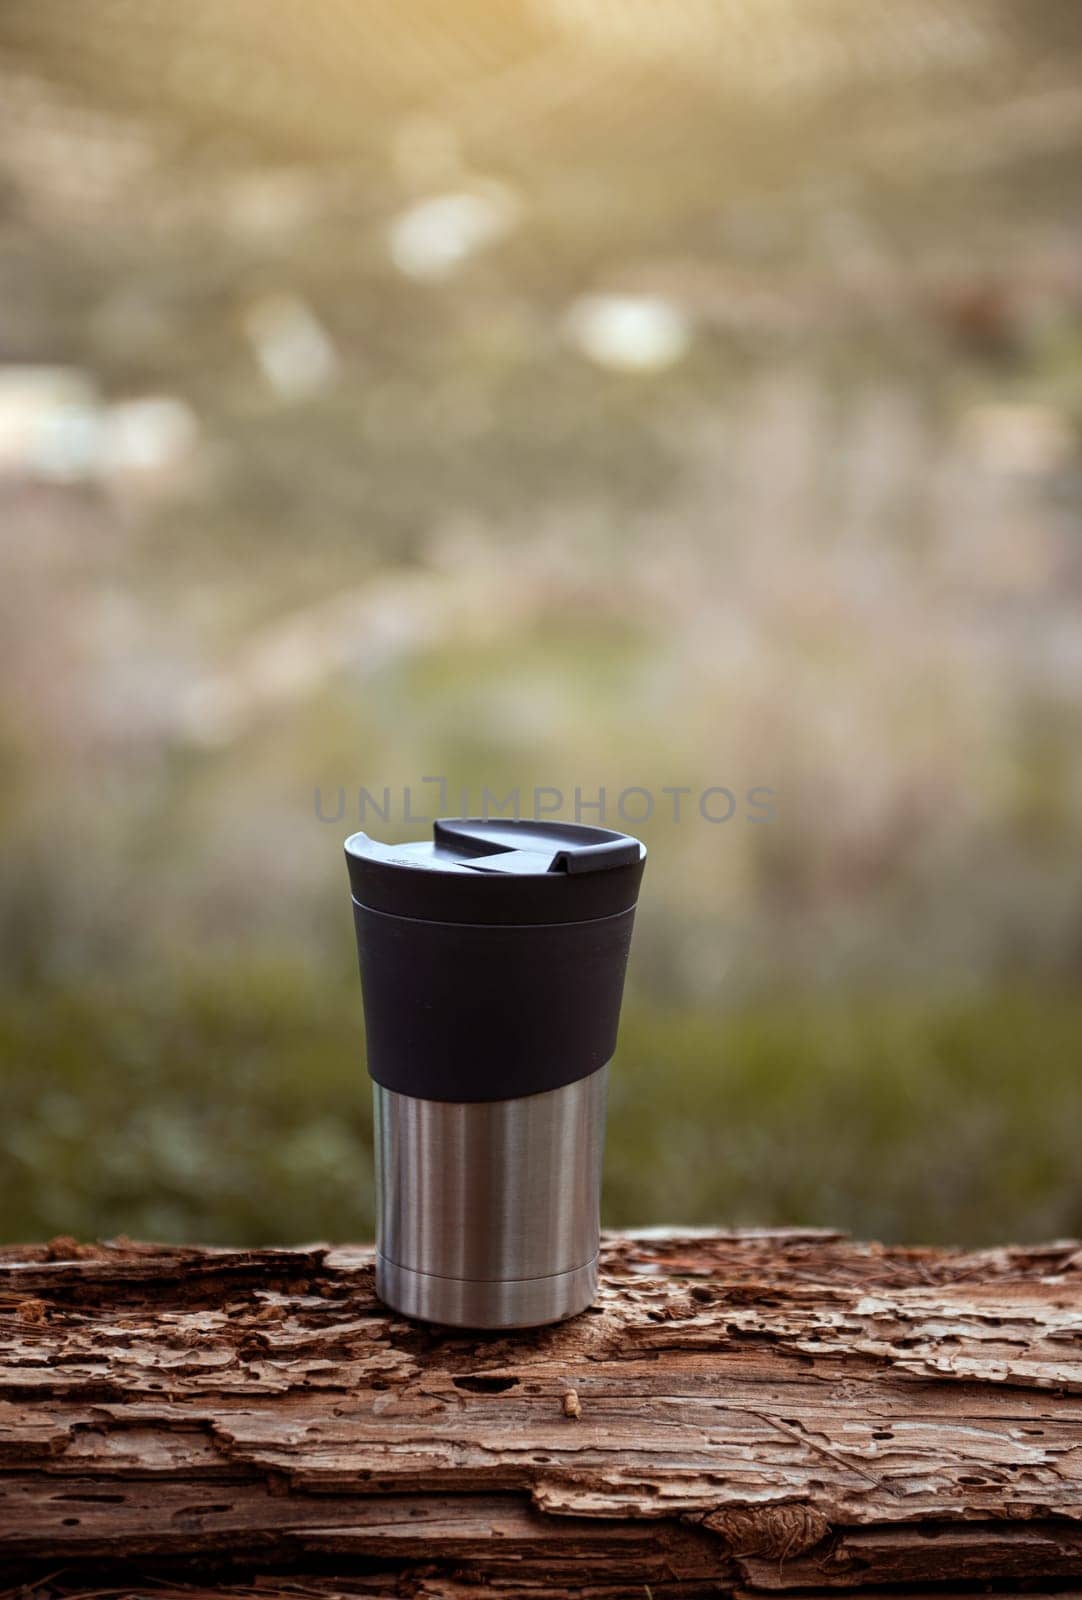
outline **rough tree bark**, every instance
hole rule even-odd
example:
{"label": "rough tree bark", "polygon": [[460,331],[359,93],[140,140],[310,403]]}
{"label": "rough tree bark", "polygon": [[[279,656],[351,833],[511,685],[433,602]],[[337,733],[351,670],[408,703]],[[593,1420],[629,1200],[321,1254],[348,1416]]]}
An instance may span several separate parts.
{"label": "rough tree bark", "polygon": [[215,1250],[66,1242],[0,1251],[0,1571],[36,1594],[184,1592],[309,1595],[688,1597],[704,1595],[959,1590],[971,1584],[1068,1590],[1082,1573],[1082,1247],[1069,1244],[965,1254],[855,1244],[830,1233],[639,1236],[607,1241],[603,1290],[594,1311],[553,1329],[507,1336],[444,1332],[403,1321],[375,1301],[369,1249]]}

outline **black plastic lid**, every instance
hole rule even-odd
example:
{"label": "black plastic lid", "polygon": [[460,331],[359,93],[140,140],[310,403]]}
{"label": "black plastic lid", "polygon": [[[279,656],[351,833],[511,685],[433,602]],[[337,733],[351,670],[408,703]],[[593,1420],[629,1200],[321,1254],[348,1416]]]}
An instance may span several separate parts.
{"label": "black plastic lid", "polygon": [[360,905],[401,917],[474,924],[518,924],[576,922],[614,915],[635,905],[646,856],[645,847],[634,837],[617,831],[572,823],[475,819],[441,819],[434,823],[433,840],[397,845],[381,844],[360,831],[347,839],[345,848],[353,896]]}

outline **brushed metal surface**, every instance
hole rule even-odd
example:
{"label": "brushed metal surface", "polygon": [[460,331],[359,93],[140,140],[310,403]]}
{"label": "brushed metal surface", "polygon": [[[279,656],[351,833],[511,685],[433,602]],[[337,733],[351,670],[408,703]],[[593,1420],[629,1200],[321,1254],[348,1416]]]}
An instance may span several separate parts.
{"label": "brushed metal surface", "polygon": [[[588,1077],[550,1092],[502,1101],[459,1103],[420,1100],[374,1085],[378,1271],[381,1297],[407,1314],[468,1326],[526,1326],[570,1315],[590,1302],[596,1283],[607,1066]],[[402,1289],[403,1274],[418,1275],[429,1282]]]}
{"label": "brushed metal surface", "polygon": [[598,1281],[598,1258],[574,1271],[545,1278],[501,1281],[485,1281],[450,1279],[410,1271],[376,1255],[376,1290],[380,1298],[395,1310],[413,1318],[449,1326],[486,1329],[528,1328],[554,1323],[583,1311],[595,1299]]}

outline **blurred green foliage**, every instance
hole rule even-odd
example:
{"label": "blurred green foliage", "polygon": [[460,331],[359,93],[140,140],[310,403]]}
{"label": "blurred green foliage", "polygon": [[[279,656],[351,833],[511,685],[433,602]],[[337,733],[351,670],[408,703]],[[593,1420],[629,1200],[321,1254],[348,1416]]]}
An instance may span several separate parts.
{"label": "blurred green foliage", "polygon": [[[611,1079],[604,1217],[610,1227],[656,1220],[687,1224],[844,1226],[867,1237],[968,1243],[1066,1235],[1082,1231],[1082,1200],[1077,1181],[1077,1131],[1082,1122],[1082,1007],[1075,996],[1024,989],[969,999],[868,995],[740,1007],[727,1016],[629,1006]],[[0,1133],[0,1210],[8,1238],[29,1239],[65,1232],[256,1244],[370,1238],[373,1226],[370,1091],[364,1071],[359,996],[352,972],[330,981],[289,962],[173,972],[159,988],[128,989],[114,982],[9,996],[0,1014],[0,1043],[11,1066]]]}
{"label": "blurred green foliage", "polygon": [[[608,1223],[815,1223],[893,1239],[1018,1240],[1081,1230],[1082,927],[1082,249],[1082,9],[1075,0],[824,0],[406,3],[8,0],[0,10],[0,1088],[0,1240],[64,1233],[255,1241],[369,1236],[372,1230],[369,1100],[340,838],[357,826],[356,788],[395,789],[394,839],[427,831],[402,817],[401,789],[432,773],[479,790],[693,786],[773,787],[779,816],[769,827],[654,816],[609,1126],[605,1208]],[[313,793],[351,797],[340,825],[315,820]]]}

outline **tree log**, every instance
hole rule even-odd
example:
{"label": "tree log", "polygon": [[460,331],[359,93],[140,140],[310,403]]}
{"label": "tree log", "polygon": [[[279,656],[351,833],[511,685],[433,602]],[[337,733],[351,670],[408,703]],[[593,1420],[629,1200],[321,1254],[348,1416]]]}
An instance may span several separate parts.
{"label": "tree log", "polygon": [[0,1250],[0,1572],[40,1596],[87,1592],[172,1594],[329,1595],[678,1597],[901,1592],[1070,1588],[1082,1574],[1082,1248],[1074,1243],[962,1253],[853,1243],[834,1233],[797,1231],[730,1234],[644,1234],[606,1240],[602,1291],[593,1310],[556,1328],[508,1335],[445,1331],[403,1320],[375,1300],[370,1249],[321,1247],[251,1251],[72,1242]]}

